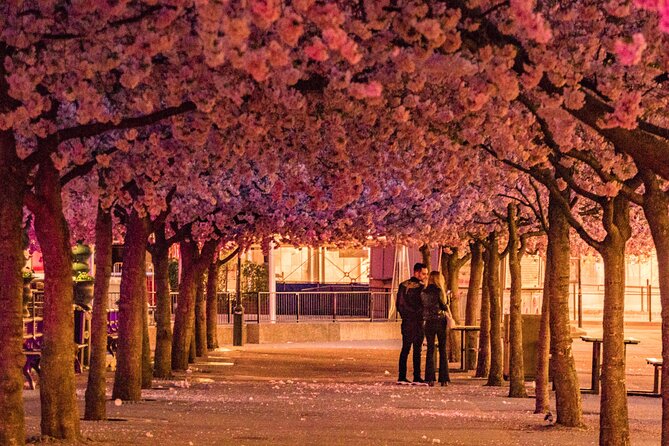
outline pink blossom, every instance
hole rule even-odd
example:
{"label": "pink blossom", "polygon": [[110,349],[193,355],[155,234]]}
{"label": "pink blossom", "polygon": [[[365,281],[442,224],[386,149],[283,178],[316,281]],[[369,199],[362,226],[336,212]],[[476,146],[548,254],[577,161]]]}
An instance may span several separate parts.
{"label": "pink blossom", "polygon": [[225,35],[233,46],[242,47],[246,42],[246,40],[250,34],[250,30],[247,21],[242,18],[232,18],[232,19],[225,17],[222,22],[222,27]]}
{"label": "pink blossom", "polygon": [[281,13],[280,4],[279,0],[250,0],[250,6],[253,13],[258,18],[257,22],[262,28],[266,28],[278,19]]}
{"label": "pink blossom", "polygon": [[359,51],[358,45],[351,39],[347,39],[347,41],[341,46],[340,51],[341,55],[351,64],[354,65],[358,63],[362,59],[362,55]]}
{"label": "pink blossom", "polygon": [[338,50],[348,41],[348,37],[345,31],[340,28],[327,28],[322,32],[322,36],[325,42],[330,49],[334,50]]}
{"label": "pink blossom", "polygon": [[323,62],[329,59],[329,56],[327,48],[322,41],[318,38],[314,38],[311,45],[307,46],[304,51],[307,56],[312,59],[318,61]]}
{"label": "pink blossom", "polygon": [[604,121],[600,123],[604,128],[622,127],[628,129],[633,129],[637,127],[637,120],[643,111],[640,104],[641,98],[641,93],[637,91],[624,93],[616,102],[614,112],[607,115]]}
{"label": "pink blossom", "polygon": [[638,64],[641,60],[642,54],[647,46],[644,35],[641,33],[637,33],[633,35],[631,42],[625,42],[621,40],[617,40],[614,45],[614,49],[621,64],[627,66]]}
{"label": "pink blossom", "polygon": [[439,43],[443,43],[444,35],[439,21],[432,19],[425,19],[416,24],[416,29],[427,39],[431,41],[439,41]]}
{"label": "pink blossom", "polygon": [[289,14],[280,19],[277,24],[277,31],[282,41],[288,45],[293,46],[297,45],[299,39],[302,35],[304,31],[304,28],[302,24],[302,18],[296,14]]}
{"label": "pink blossom", "polygon": [[274,67],[283,67],[290,64],[290,60],[288,50],[284,48],[276,41],[272,41],[269,46],[269,55],[267,59],[270,65]]}
{"label": "pink blossom", "polygon": [[372,81],[368,83],[352,83],[349,87],[349,93],[354,97],[358,99],[372,98],[381,96],[383,88],[379,82],[375,81]]}
{"label": "pink blossom", "polygon": [[570,88],[566,88],[564,95],[564,102],[566,107],[573,110],[577,110],[583,107],[585,98],[585,94],[580,89]]}
{"label": "pink blossom", "polygon": [[267,59],[264,51],[260,50],[250,51],[245,54],[244,61],[244,68],[256,81],[261,82],[266,80],[269,74],[269,67],[267,63]]}
{"label": "pink blossom", "polygon": [[669,1],[665,1],[664,5],[663,6],[660,11],[660,18],[659,29],[665,33],[669,33]]}
{"label": "pink blossom", "polygon": [[659,10],[661,4],[665,2],[662,0],[634,0],[634,3],[638,8],[652,10]]}

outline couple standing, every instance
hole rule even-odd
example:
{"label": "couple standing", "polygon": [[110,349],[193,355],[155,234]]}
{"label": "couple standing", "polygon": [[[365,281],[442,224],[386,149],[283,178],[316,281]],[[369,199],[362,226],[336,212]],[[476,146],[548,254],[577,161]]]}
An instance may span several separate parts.
{"label": "couple standing", "polygon": [[[435,335],[438,341],[439,359],[439,382],[443,387],[450,381],[446,351],[447,327],[447,317],[452,320],[443,275],[437,271],[428,272],[427,267],[422,263],[415,263],[413,270],[413,276],[399,285],[397,297],[397,307],[402,319],[401,327],[402,337],[402,348],[399,359],[399,369],[398,384],[411,383],[406,379],[407,369],[407,361],[410,350],[413,346],[413,383],[434,386],[435,380],[434,347]],[[421,379],[421,354],[422,344],[424,337],[427,342],[427,349],[425,373],[425,379]]]}

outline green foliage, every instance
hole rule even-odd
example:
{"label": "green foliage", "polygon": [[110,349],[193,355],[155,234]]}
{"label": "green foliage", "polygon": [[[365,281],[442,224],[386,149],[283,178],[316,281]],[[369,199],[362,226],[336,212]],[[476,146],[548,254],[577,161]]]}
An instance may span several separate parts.
{"label": "green foliage", "polygon": [[171,291],[177,291],[179,283],[179,270],[178,261],[175,259],[170,259],[168,265],[168,272],[169,286]]}
{"label": "green foliage", "polygon": [[94,281],[94,277],[89,274],[85,271],[80,271],[74,279],[75,282],[90,282]]}
{"label": "green foliage", "polygon": [[242,274],[241,289],[242,293],[247,292],[264,292],[268,291],[268,269],[266,264],[256,264],[249,261],[242,262]]}

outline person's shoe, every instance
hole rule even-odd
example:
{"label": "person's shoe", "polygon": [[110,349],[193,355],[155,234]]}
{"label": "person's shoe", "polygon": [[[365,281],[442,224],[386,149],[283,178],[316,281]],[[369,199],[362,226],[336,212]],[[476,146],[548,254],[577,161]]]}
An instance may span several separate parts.
{"label": "person's shoe", "polygon": [[444,387],[448,386],[449,383],[447,382],[440,382],[440,384],[443,388]]}
{"label": "person's shoe", "polygon": [[405,378],[401,378],[397,380],[397,384],[400,385],[410,385],[411,383],[410,381]]}
{"label": "person's shoe", "polygon": [[414,380],[412,383],[414,385],[426,385],[426,383],[423,379],[419,378],[415,379]]}
{"label": "person's shoe", "polygon": [[435,381],[427,381],[428,386],[433,387],[435,386]]}

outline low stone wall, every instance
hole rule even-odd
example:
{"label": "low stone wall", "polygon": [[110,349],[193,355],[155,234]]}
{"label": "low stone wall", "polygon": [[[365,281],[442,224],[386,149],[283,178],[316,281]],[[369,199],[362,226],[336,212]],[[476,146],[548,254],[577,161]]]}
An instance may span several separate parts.
{"label": "low stone wall", "polygon": [[[297,342],[322,342],[368,340],[390,340],[401,339],[400,322],[341,322],[310,322],[288,323],[246,323],[243,332],[244,343],[259,344]],[[232,323],[217,326],[218,345],[231,345],[233,341]],[[588,333],[585,330],[579,329],[572,324],[571,329],[572,338],[577,338]],[[155,349],[155,326],[149,326],[149,333],[151,349]]]}
{"label": "low stone wall", "polygon": [[[330,342],[343,340],[347,341],[356,340],[384,340],[401,339],[400,322],[302,322],[298,323],[248,323],[244,325],[243,335],[245,343],[258,344],[297,342]],[[231,324],[217,326],[217,334],[219,345],[231,345],[233,340],[233,333]],[[155,326],[149,326],[149,334],[151,348],[155,350]]]}

